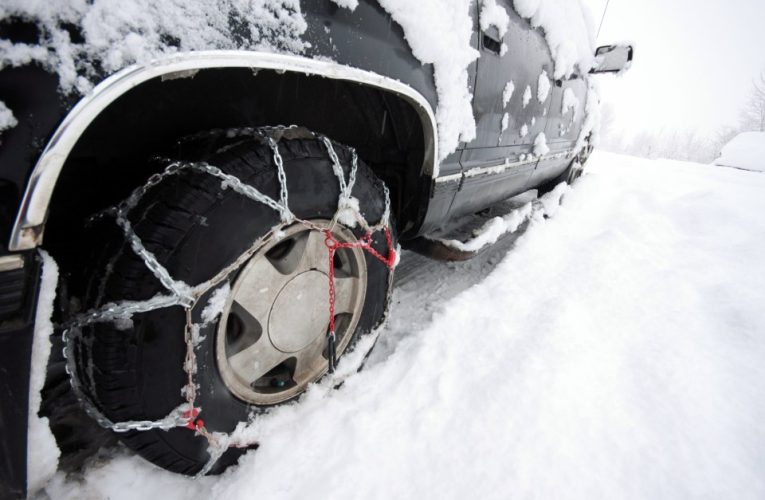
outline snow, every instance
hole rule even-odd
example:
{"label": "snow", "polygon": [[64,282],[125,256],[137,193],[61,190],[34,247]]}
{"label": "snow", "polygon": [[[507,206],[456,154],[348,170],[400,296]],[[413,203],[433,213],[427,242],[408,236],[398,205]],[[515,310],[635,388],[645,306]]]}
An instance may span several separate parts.
{"label": "snow", "polygon": [[341,7],[348,9],[352,11],[355,10],[358,5],[358,0],[331,0],[332,2]]}
{"label": "snow", "polygon": [[537,98],[539,102],[543,104],[547,100],[551,87],[550,79],[547,71],[543,70],[538,79]]}
{"label": "snow", "polygon": [[201,316],[203,323],[209,323],[216,319],[222,312],[230,294],[230,286],[227,281],[224,285],[216,289],[211,296],[205,307],[202,311]]}
{"label": "snow", "polygon": [[480,0],[480,27],[483,32],[488,32],[491,27],[495,27],[498,31],[500,38],[504,37],[507,31],[509,23],[509,17],[505,8],[497,5],[495,0]]}
{"label": "snow", "polygon": [[[0,5],[0,19],[19,17],[35,23],[43,35],[37,46],[0,40],[0,68],[37,62],[50,71],[57,74],[63,91],[87,93],[100,78],[95,68],[101,66],[105,72],[113,72],[135,63],[146,63],[160,56],[178,52],[211,49],[242,49],[302,53],[307,46],[300,38],[307,28],[298,0],[220,0],[215,2],[183,1],[156,2],[151,0],[60,0],[52,1],[4,0]],[[65,23],[79,28],[84,39],[82,43],[73,40],[64,28]]]}
{"label": "snow", "polygon": [[536,137],[533,146],[533,154],[536,156],[542,156],[547,154],[550,150],[548,146],[546,137],[544,133],[539,133]]}
{"label": "snow", "polygon": [[16,126],[18,122],[12,112],[3,101],[0,101],[0,133]]}
{"label": "snow", "polygon": [[507,82],[504,88],[502,95],[503,108],[506,107],[509,103],[515,90],[514,82],[511,80]]}
{"label": "snow", "polygon": [[765,240],[765,175],[682,162],[646,160],[595,152],[587,173],[566,195],[553,218],[533,218],[524,233],[506,237],[475,260],[462,263],[435,262],[405,251],[402,258],[389,321],[362,373],[350,372],[339,390],[325,384],[314,385],[300,403],[277,408],[260,417],[249,431],[262,438],[260,448],[247,454],[225,475],[194,480],[165,472],[120,449],[106,452],[80,475],[57,474],[45,489],[51,499],[206,498],[378,498],[679,499],[702,498],[754,500],[765,498],[765,363],[765,313],[765,262],[761,255]]}
{"label": "snow", "polygon": [[555,64],[554,79],[561,79],[569,76],[578,70],[585,75],[594,64],[595,27],[586,9],[579,0],[512,0],[516,10],[521,17],[528,19],[533,27],[542,27]]}
{"label": "snow", "polygon": [[530,102],[532,98],[532,94],[531,87],[527,86],[524,91],[523,96],[523,108],[527,107]]}
{"label": "snow", "polygon": [[472,22],[470,14],[471,0],[379,0],[380,4],[403,29],[405,36],[414,56],[424,64],[433,64],[438,101],[436,114],[439,136],[439,161],[445,158],[456,150],[460,142],[470,142],[476,137],[476,127],[472,109],[472,97],[468,85],[468,67],[480,54],[471,46]]}
{"label": "snow", "polygon": [[48,423],[48,418],[38,416],[42,399],[41,392],[44,385],[51,346],[50,337],[53,333],[52,316],[58,280],[58,265],[45,251],[40,252],[43,263],[41,283],[35,320],[34,336],[31,359],[27,448],[27,488],[30,495],[43,488],[56,472],[60,453]]}
{"label": "snow", "polygon": [[562,197],[568,189],[567,185],[562,183],[552,191],[543,196],[535,203],[529,202],[505,215],[492,218],[473,232],[472,238],[465,242],[452,239],[434,239],[440,243],[463,252],[477,252],[495,243],[506,234],[517,231],[522,224],[528,220],[534,218],[538,220],[544,217],[554,215],[560,203]]}
{"label": "snow", "polygon": [[574,150],[574,155],[577,154],[589,144],[596,147],[599,142],[600,124],[601,119],[600,98],[597,85],[591,78],[588,82],[587,98],[585,106],[585,119],[579,134]]}
{"label": "snow", "polygon": [[738,135],[725,145],[721,152],[721,156],[713,162],[718,165],[738,168],[755,171],[765,172],[765,132],[746,132]]}
{"label": "snow", "polygon": [[348,197],[341,195],[338,202],[338,207],[337,220],[341,223],[352,228],[357,226],[358,220],[358,214],[360,214],[360,209],[359,200],[352,196],[348,196]]}
{"label": "snow", "polygon": [[566,87],[563,93],[562,104],[562,108],[561,112],[565,115],[569,110],[573,110],[573,120],[575,120],[578,115],[579,109],[581,105],[579,100],[573,90],[569,87]]}
{"label": "snow", "polygon": [[524,123],[521,128],[520,131],[520,135],[522,138],[528,135],[529,129],[528,125],[525,123]]}
{"label": "snow", "polygon": [[501,122],[501,133],[502,133],[506,130],[507,130],[509,123],[509,113],[505,112],[507,113],[504,113]]}

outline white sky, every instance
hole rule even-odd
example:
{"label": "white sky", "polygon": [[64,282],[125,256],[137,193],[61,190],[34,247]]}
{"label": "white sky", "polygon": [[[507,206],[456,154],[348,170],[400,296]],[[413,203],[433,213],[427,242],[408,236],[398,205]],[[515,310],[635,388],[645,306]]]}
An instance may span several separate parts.
{"label": "white sky", "polygon": [[[635,45],[635,59],[631,70],[621,77],[599,76],[604,103],[611,103],[615,114],[615,128],[630,136],[643,130],[695,130],[702,134],[713,134],[724,125],[735,125],[741,107],[746,100],[754,78],[765,69],[765,0],[611,0],[598,41],[598,46],[617,41],[632,41]],[[600,20],[606,0],[583,0],[590,7],[597,24]]]}

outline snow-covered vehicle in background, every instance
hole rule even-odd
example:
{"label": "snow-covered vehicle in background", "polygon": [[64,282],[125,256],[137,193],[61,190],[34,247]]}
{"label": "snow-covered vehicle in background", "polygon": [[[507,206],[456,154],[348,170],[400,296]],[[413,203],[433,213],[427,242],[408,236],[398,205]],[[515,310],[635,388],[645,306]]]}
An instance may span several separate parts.
{"label": "snow-covered vehicle in background", "polygon": [[[186,474],[217,473],[233,463],[250,443],[236,443],[230,432],[270,406],[295,399],[364,333],[373,330],[386,313],[397,241],[406,245],[438,232],[452,221],[530,189],[545,190],[577,176],[592,147],[598,101],[589,83],[590,73],[622,71],[632,59],[631,46],[607,46],[593,52],[593,37],[579,1],[512,2],[508,0],[381,1],[279,0],[176,4],[97,1],[65,6],[10,1],[0,8],[0,347],[3,453],[0,482],[3,494],[20,495],[26,490],[27,422],[47,416],[62,454],[60,465],[74,467],[91,448],[117,434],[126,445],[161,467]],[[40,286],[42,267],[54,268],[59,266],[58,285]],[[54,347],[46,367],[48,336]]]}
{"label": "snow-covered vehicle in background", "polygon": [[753,131],[742,133],[736,136],[723,147],[719,156],[714,162],[715,165],[737,168],[741,169],[761,172],[765,172],[765,132],[760,132]]}

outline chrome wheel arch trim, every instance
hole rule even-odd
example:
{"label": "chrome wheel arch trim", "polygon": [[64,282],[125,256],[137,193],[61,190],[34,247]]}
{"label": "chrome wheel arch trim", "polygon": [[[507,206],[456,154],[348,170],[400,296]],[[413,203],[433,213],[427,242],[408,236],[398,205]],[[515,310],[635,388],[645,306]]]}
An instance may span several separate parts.
{"label": "chrome wheel arch trim", "polygon": [[106,78],[72,108],[57,128],[41,154],[31,174],[12,230],[8,247],[10,251],[21,251],[37,247],[42,241],[44,227],[51,198],[61,172],[70,153],[86,129],[100,113],[122,95],[141,84],[158,77],[164,77],[168,79],[190,76],[200,70],[230,68],[247,68],[294,72],[357,83],[394,93],[404,98],[415,108],[423,125],[425,144],[422,172],[434,180],[438,175],[438,147],[436,119],[432,107],[422,94],[408,85],[394,79],[368,71],[340,64],[333,61],[312,59],[301,56],[251,51],[233,50],[229,51],[203,51],[180,53],[157,59],[145,64],[130,66]]}

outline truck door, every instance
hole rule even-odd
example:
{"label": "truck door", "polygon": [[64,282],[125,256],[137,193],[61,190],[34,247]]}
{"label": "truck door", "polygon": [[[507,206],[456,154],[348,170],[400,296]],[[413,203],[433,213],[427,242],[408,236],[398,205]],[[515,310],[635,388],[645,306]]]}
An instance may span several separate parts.
{"label": "truck door", "polygon": [[514,11],[511,0],[496,0],[497,5],[505,9],[509,17],[508,30],[502,35],[494,25],[478,32],[480,56],[478,60],[473,102],[473,109],[477,127],[477,138],[466,145],[460,158],[464,177],[462,185],[454,200],[451,216],[475,212],[523,190],[532,174],[536,162],[528,156],[536,137],[546,130],[547,115],[550,109],[553,82],[552,78],[554,67],[548,47],[541,30],[532,29],[528,21],[522,18]]}

